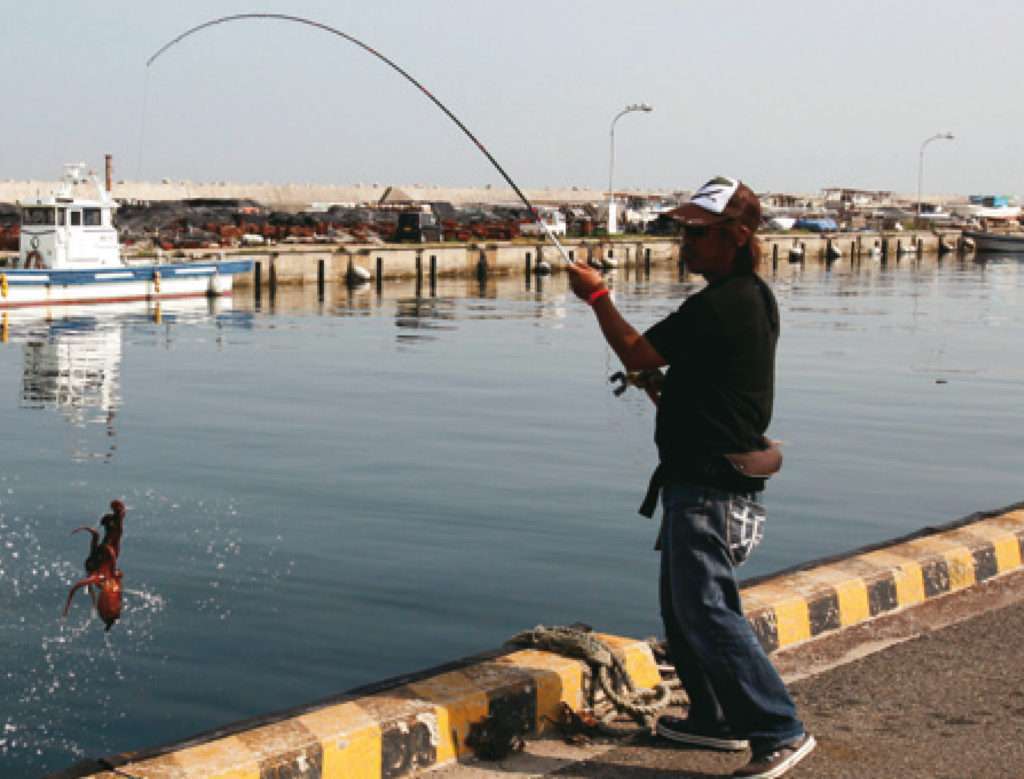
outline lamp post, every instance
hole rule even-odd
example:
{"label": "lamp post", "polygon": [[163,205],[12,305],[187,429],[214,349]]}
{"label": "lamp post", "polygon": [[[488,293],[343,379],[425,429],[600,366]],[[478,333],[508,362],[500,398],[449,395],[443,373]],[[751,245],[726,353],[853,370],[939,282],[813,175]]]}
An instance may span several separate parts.
{"label": "lamp post", "polygon": [[922,199],[923,169],[925,148],[933,141],[943,139],[950,140],[954,139],[954,135],[949,131],[938,133],[924,140],[921,145],[919,155],[918,186],[918,192],[916,214],[916,226],[920,226]]}
{"label": "lamp post", "polygon": [[613,184],[615,149],[615,124],[625,114],[638,111],[649,112],[653,111],[653,107],[645,103],[628,105],[613,118],[610,129],[610,154],[608,195],[609,199],[608,206],[608,212],[607,233],[610,235],[617,232],[617,223]]}

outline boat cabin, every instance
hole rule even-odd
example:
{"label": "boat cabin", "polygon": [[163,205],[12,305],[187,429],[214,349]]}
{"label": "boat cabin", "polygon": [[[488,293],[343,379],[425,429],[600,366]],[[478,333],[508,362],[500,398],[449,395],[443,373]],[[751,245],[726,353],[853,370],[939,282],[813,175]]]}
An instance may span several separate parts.
{"label": "boat cabin", "polygon": [[18,267],[36,269],[81,269],[122,265],[119,248],[117,232],[113,224],[113,214],[116,204],[94,175],[92,179],[97,188],[98,198],[90,200],[75,197],[74,186],[85,181],[81,174],[84,165],[65,165],[65,175],[58,190],[49,196],[18,203],[21,210],[21,228]]}

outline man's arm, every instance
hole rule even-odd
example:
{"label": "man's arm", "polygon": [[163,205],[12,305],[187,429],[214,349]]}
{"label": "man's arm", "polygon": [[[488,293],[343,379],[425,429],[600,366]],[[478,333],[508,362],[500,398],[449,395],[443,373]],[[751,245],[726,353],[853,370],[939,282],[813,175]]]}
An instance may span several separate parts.
{"label": "man's arm", "polygon": [[[609,295],[605,294],[595,300],[592,305],[604,338],[617,355],[627,370],[644,370],[658,368],[667,364],[666,360],[659,354],[646,338],[635,330],[616,308]],[[568,266],[573,292],[584,301],[589,301],[593,294],[606,288],[603,277],[596,271],[580,261]]]}

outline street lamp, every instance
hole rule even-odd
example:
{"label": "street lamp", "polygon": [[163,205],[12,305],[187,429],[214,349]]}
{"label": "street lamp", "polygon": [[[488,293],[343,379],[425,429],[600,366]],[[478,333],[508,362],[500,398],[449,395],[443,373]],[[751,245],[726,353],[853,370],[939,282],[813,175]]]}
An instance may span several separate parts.
{"label": "street lamp", "polygon": [[933,141],[942,139],[949,140],[954,139],[954,135],[949,131],[936,134],[928,138],[921,144],[919,156],[918,187],[918,191],[916,215],[916,225],[920,227],[923,175],[924,154],[926,146]]}
{"label": "street lamp", "polygon": [[653,111],[653,106],[645,103],[628,105],[614,117],[611,123],[610,134],[610,154],[608,194],[609,198],[608,211],[607,233],[610,235],[617,232],[617,225],[613,184],[615,149],[615,124],[625,114],[638,111],[649,112]]}

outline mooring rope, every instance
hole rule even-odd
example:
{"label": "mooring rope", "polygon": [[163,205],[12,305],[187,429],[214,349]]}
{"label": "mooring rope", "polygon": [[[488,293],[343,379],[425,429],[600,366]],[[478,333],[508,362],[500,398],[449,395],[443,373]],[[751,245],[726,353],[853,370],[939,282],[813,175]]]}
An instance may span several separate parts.
{"label": "mooring rope", "polygon": [[652,729],[655,716],[671,704],[671,689],[662,682],[650,690],[638,690],[621,660],[615,656],[610,647],[592,632],[577,627],[539,625],[531,630],[521,632],[512,637],[508,643],[542,649],[585,660],[591,668],[593,675],[615,708],[601,720],[603,724],[618,713],[626,713],[645,729]]}

